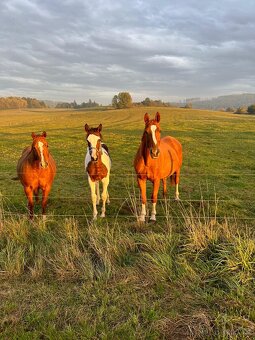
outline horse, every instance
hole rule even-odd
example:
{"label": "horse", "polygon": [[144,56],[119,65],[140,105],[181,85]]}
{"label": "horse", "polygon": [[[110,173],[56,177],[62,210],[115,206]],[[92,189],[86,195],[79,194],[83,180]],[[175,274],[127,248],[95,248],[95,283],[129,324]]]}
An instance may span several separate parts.
{"label": "horse", "polygon": [[33,132],[31,135],[33,140],[31,146],[25,148],[22,153],[17,165],[17,171],[18,177],[20,181],[24,188],[24,191],[28,200],[29,215],[30,219],[33,219],[33,215],[34,205],[33,195],[35,195],[36,201],[38,204],[39,200],[39,190],[42,189],[42,209],[43,219],[45,219],[46,210],[47,202],[48,198],[56,172],[56,164],[53,158],[49,152],[47,139],[45,130],[41,135],[37,135]]}
{"label": "horse", "polygon": [[102,123],[96,128],[89,127],[88,124],[85,124],[86,139],[88,144],[87,152],[85,158],[85,170],[88,176],[88,181],[90,188],[91,192],[91,196],[93,207],[93,219],[96,220],[98,212],[96,207],[100,202],[100,193],[99,182],[101,182],[103,186],[102,195],[102,204],[101,217],[105,217],[106,205],[106,201],[109,205],[110,202],[109,197],[108,188],[110,177],[111,161],[109,153],[108,148],[106,144],[102,143]]}
{"label": "horse", "polygon": [[150,219],[152,221],[156,221],[156,206],[158,193],[160,185],[160,180],[162,180],[163,186],[163,196],[166,197],[167,187],[167,178],[170,177],[172,185],[175,185],[175,199],[179,201],[179,192],[178,187],[180,179],[180,172],[182,164],[182,147],[179,141],[171,136],[167,136],[161,139],[160,134],[160,114],[157,112],[154,119],[150,119],[147,112],[144,116],[145,128],[142,136],[141,143],[136,154],[134,161],[134,167],[137,175],[138,187],[139,185],[142,201],[142,206],[141,213],[138,220],[144,223],[146,214],[146,181],[148,180],[153,183],[153,190],[151,198],[152,204],[152,209]]}

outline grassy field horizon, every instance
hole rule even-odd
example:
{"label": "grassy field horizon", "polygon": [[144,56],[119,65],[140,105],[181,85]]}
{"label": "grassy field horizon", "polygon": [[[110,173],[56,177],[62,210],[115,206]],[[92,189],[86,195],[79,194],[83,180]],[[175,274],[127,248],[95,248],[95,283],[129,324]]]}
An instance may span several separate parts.
{"label": "grassy field horizon", "polygon": [[[135,108],[103,111],[47,109],[6,110],[0,111],[1,156],[0,177],[0,338],[26,339],[255,339],[255,305],[254,301],[255,285],[255,203],[255,117],[224,112],[162,107]],[[136,213],[140,206],[139,193],[133,168],[133,159],[140,142],[144,126],[143,117],[146,111],[152,116],[159,110],[161,116],[161,136],[172,135],[183,144],[183,164],[180,187],[180,203],[174,202],[174,187],[169,187],[167,200],[162,200],[162,187],[159,194],[157,223],[137,224]],[[31,132],[39,133],[47,131],[47,141],[57,164],[57,174],[49,198],[46,223],[41,220],[41,206],[36,206],[37,217],[30,223],[27,217],[27,203],[21,184],[16,179],[16,165],[23,149],[32,143]],[[103,125],[103,139],[109,148],[112,160],[112,169],[109,188],[111,202],[106,211],[106,218],[91,222],[91,198],[84,167],[86,148],[84,123],[94,126]],[[150,210],[151,185],[148,184],[148,206]]]}

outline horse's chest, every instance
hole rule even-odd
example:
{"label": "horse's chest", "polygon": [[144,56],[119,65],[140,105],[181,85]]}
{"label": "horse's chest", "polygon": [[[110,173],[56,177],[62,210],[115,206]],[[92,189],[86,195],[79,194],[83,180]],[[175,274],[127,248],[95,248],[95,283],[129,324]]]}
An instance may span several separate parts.
{"label": "horse's chest", "polygon": [[151,181],[155,181],[153,180],[158,177],[158,174],[159,172],[157,167],[150,168],[152,167],[143,166],[138,173],[138,176],[142,179],[147,179]]}
{"label": "horse's chest", "polygon": [[107,167],[102,163],[99,164],[95,164],[91,162],[89,162],[87,167],[87,171],[92,181],[99,181],[106,177],[108,172]]}

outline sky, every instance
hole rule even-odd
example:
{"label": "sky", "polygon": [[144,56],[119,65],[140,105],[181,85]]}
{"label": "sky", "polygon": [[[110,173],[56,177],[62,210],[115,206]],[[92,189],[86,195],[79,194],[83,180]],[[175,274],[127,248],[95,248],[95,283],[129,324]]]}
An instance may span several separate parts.
{"label": "sky", "polygon": [[58,101],[71,101],[75,100],[79,103],[91,99],[102,104],[110,103],[114,95],[123,91],[129,91],[134,101],[140,101],[147,97],[169,101],[178,101],[188,98],[198,97],[205,98],[236,93],[255,93],[255,87],[255,0],[177,0],[37,0],[2,0],[0,10],[0,96],[25,96]]}

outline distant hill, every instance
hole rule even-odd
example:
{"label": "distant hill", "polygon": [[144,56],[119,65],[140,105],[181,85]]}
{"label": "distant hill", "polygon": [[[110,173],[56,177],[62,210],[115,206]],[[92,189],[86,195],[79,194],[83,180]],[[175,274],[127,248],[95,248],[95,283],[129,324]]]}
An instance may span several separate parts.
{"label": "distant hill", "polygon": [[225,109],[229,107],[236,108],[240,107],[241,106],[248,106],[254,104],[255,104],[255,94],[249,93],[245,93],[243,94],[237,94],[221,96],[209,99],[204,100],[202,99],[196,99],[186,100],[187,103],[192,103],[192,107],[194,108],[201,109],[209,109],[216,110]]}

